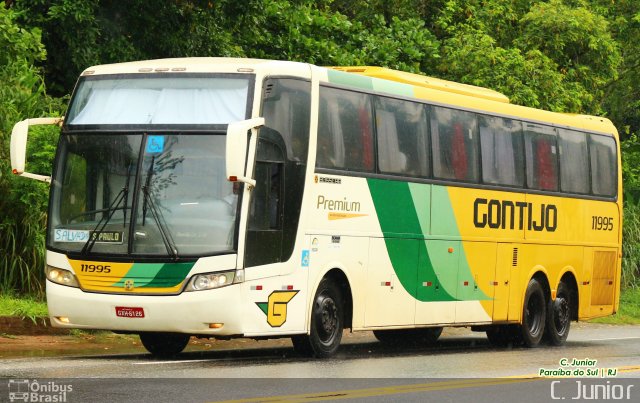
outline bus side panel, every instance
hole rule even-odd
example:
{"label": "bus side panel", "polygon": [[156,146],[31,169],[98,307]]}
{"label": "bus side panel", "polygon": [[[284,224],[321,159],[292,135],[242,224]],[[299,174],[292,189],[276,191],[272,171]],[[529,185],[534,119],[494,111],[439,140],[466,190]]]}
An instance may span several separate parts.
{"label": "bus side panel", "polygon": [[460,301],[456,303],[456,323],[475,323],[491,321],[496,302],[494,298],[496,267],[497,244],[493,242],[461,242],[461,252],[458,265],[457,297]]}
{"label": "bus side panel", "polygon": [[[370,327],[414,325],[414,321],[416,305],[414,281],[404,284],[400,283],[416,277],[417,273],[418,253],[418,245],[420,241],[413,239],[385,238],[370,238],[369,264],[365,281],[367,293],[366,298],[365,326]],[[389,259],[389,253],[402,258],[402,262],[395,260],[396,270]]]}
{"label": "bus side panel", "polygon": [[504,243],[497,244],[497,252],[494,284],[492,318],[494,322],[503,322],[509,319],[508,315],[509,311],[511,294],[513,293],[511,285],[512,271],[516,276],[518,268],[518,254],[520,249],[518,244]]}
{"label": "bus side panel", "polygon": [[585,261],[584,280],[579,286],[580,290],[579,319],[586,319],[610,315],[614,313],[615,307],[619,297],[620,277],[619,268],[620,266],[617,255],[617,249],[611,248],[595,248],[585,248]]}
{"label": "bus side panel", "polygon": [[245,269],[248,278],[243,285],[244,292],[246,296],[244,314],[241,319],[245,336],[258,336],[301,333],[305,331],[306,315],[309,297],[308,284],[308,260],[305,261],[305,256],[298,256],[298,258],[282,264],[295,266],[289,275],[283,276],[274,275],[280,270],[281,263],[253,267]]}

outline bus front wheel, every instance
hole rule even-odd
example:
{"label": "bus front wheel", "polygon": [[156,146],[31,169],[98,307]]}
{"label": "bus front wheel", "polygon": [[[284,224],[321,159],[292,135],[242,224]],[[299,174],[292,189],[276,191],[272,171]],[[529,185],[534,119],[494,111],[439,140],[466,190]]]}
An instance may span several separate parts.
{"label": "bus front wheel", "polygon": [[543,289],[541,285],[536,279],[532,279],[528,284],[524,299],[521,332],[522,340],[527,347],[536,347],[540,342],[544,333],[546,320],[546,301]]}
{"label": "bus front wheel", "polygon": [[556,346],[562,345],[566,340],[569,334],[571,317],[571,304],[569,287],[564,282],[560,282],[557,291],[555,300],[550,301],[547,309],[547,313],[545,335],[549,343]]}
{"label": "bus front wheel", "polygon": [[340,344],[344,325],[344,306],[341,293],[339,289],[334,282],[325,277],[319,284],[313,303],[311,315],[310,334],[293,336],[292,341],[296,351],[304,355],[310,355],[320,358],[325,358],[334,354],[337,350]]}
{"label": "bus front wheel", "polygon": [[186,334],[174,333],[155,333],[151,332],[149,333],[140,333],[139,337],[143,345],[152,355],[162,357],[172,357],[182,352],[189,342],[190,336]]}

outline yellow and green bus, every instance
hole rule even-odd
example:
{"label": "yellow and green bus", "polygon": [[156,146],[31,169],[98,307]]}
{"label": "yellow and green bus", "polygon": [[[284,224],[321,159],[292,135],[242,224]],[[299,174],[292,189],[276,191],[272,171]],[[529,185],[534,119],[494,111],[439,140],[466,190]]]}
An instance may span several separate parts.
{"label": "yellow and green bus", "polygon": [[[143,61],[91,67],[81,74],[64,119],[32,119],[17,123],[12,134],[12,172],[51,183],[47,238],[46,297],[53,326],[138,333],[146,349],[157,356],[181,353],[191,336],[218,338],[291,338],[296,351],[320,358],[336,353],[344,330],[371,331],[382,342],[434,343],[445,326],[466,326],[486,333],[492,344],[561,345],[568,337],[570,322],[613,314],[618,310],[620,279],[622,204],[619,140],[612,122],[598,117],[554,113],[510,104],[508,98],[495,91],[377,67],[326,68],[295,62],[216,58],[188,58]],[[25,172],[27,132],[33,124],[59,124],[61,131],[52,177]]]}

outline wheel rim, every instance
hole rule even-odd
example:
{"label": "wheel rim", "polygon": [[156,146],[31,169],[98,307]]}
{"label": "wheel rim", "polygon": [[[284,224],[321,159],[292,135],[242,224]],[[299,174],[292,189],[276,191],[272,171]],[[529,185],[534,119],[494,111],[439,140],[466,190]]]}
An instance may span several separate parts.
{"label": "wheel rim", "polygon": [[542,327],[542,316],[541,314],[543,307],[541,296],[536,293],[529,298],[527,305],[525,316],[529,333],[533,336],[537,335],[541,331]]}
{"label": "wheel rim", "polygon": [[553,317],[554,323],[556,330],[559,335],[563,335],[566,331],[570,320],[569,319],[570,315],[569,310],[569,304],[566,298],[558,296],[554,302],[553,307]]}
{"label": "wheel rim", "polygon": [[324,344],[330,345],[337,332],[338,326],[338,310],[335,302],[332,298],[326,297],[320,301],[320,307],[317,318],[317,328],[320,341]]}

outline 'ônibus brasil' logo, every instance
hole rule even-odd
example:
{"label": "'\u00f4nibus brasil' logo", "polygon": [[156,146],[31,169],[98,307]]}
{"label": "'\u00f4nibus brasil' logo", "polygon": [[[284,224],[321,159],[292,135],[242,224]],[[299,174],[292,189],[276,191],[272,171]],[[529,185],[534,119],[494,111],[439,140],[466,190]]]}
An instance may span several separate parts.
{"label": "'\u00f4nibus brasil' logo", "polygon": [[296,290],[291,291],[274,291],[270,294],[267,302],[256,302],[257,306],[267,315],[267,322],[272,327],[280,327],[286,322],[287,312],[287,305],[295,296],[300,291]]}

